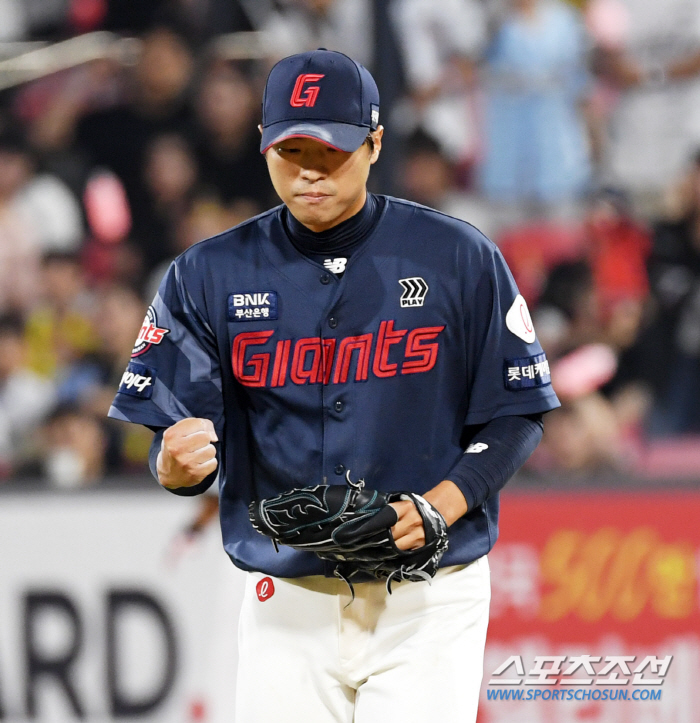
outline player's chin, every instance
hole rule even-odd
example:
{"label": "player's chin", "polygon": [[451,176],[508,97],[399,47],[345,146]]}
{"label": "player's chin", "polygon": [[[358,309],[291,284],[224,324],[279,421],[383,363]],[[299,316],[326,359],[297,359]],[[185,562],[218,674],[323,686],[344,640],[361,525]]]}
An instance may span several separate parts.
{"label": "player's chin", "polygon": [[295,196],[291,209],[297,219],[304,223],[322,223],[332,220],[337,214],[335,198],[332,196],[314,197],[300,196]]}
{"label": "player's chin", "polygon": [[294,197],[294,205],[298,208],[312,214],[320,214],[327,213],[335,206],[335,197],[331,195],[321,195],[299,194]]}

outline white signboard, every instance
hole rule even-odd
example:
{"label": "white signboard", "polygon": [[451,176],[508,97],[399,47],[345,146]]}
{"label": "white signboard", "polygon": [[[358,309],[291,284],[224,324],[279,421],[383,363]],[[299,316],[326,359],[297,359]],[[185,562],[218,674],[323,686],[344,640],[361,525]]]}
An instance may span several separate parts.
{"label": "white signboard", "polygon": [[195,543],[185,544],[181,532],[196,514],[198,499],[178,498],[156,489],[152,492],[102,492],[67,494],[5,494],[0,497],[0,722],[68,723],[76,719],[96,723],[125,719],[163,723],[232,723],[235,685],[237,620],[245,575],[232,565],[222,550],[218,520]]}

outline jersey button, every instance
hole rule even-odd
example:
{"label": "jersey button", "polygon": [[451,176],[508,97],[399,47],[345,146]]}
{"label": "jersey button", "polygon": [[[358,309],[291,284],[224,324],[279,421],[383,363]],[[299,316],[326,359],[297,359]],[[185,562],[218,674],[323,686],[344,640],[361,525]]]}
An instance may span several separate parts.
{"label": "jersey button", "polygon": [[329,284],[331,280],[331,278],[329,274],[323,274],[320,278],[320,282],[325,285]]}
{"label": "jersey button", "polygon": [[342,401],[339,400],[335,402],[334,407],[336,412],[342,412],[344,405]]}
{"label": "jersey button", "polygon": [[335,474],[340,476],[341,475],[345,472],[345,466],[342,464],[337,464],[334,470]]}
{"label": "jersey button", "polygon": [[336,318],[335,317],[331,317],[328,319],[328,323],[329,327],[335,329],[337,326],[338,322]]}

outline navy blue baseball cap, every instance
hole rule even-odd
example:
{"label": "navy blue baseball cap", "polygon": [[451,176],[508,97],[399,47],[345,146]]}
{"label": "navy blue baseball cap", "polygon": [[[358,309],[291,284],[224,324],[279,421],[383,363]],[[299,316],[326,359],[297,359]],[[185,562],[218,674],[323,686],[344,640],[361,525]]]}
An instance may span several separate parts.
{"label": "navy blue baseball cap", "polygon": [[376,130],[379,122],[379,93],[374,79],[366,68],[340,52],[320,49],[283,58],[270,70],[263,97],[261,153],[265,153],[272,145],[288,138],[299,137],[312,138],[338,150],[353,152],[362,145],[370,130]]}

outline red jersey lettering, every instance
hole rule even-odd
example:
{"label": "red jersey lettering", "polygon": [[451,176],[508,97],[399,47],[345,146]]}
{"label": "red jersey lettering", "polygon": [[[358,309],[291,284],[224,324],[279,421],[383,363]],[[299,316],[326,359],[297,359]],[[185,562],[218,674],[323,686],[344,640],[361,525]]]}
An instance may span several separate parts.
{"label": "red jersey lettering", "polygon": [[403,338],[408,330],[402,330],[394,331],[394,320],[382,321],[380,325],[373,365],[373,373],[379,378],[395,376],[397,373],[397,363],[389,363],[388,358],[391,346],[399,343]]}
{"label": "red jersey lettering", "polygon": [[355,337],[347,337],[340,342],[333,380],[334,383],[345,383],[347,380],[353,351],[357,350],[358,354],[355,378],[355,381],[366,381],[368,377],[368,371],[373,334],[367,334]]}
{"label": "red jersey lettering", "polygon": [[[275,341],[274,350],[252,353],[249,347],[266,345],[274,334],[274,330],[241,333],[234,336],[232,352],[232,367],[235,378],[242,384],[249,387],[283,387],[289,382],[297,385],[314,384],[346,384],[351,377],[356,382],[368,381],[370,366],[374,376],[379,379],[396,376],[401,365],[400,374],[422,373],[430,371],[436,365],[440,343],[436,341],[445,326],[423,327],[412,330],[394,329],[394,320],[381,321],[377,334],[371,333],[341,339],[313,337],[299,339],[295,342],[289,339]],[[394,345],[396,362],[389,362],[389,355]],[[399,346],[406,338],[402,356]],[[354,362],[354,374],[350,373]]]}
{"label": "red jersey lettering", "polygon": [[415,329],[409,333],[406,344],[405,357],[410,360],[403,363],[402,370],[402,374],[426,372],[433,368],[437,359],[439,347],[439,343],[433,343],[425,344],[424,342],[437,338],[438,334],[444,330],[444,326],[438,327],[428,327]]}
{"label": "red jersey lettering", "polygon": [[[295,384],[318,383],[322,378],[322,358],[321,341],[319,337],[309,338],[299,340],[295,346],[291,372],[291,379]],[[306,360],[310,358],[310,362]]]}
{"label": "red jersey lettering", "polygon": [[[246,352],[248,346],[265,344],[274,333],[274,329],[268,331],[246,332],[237,335],[234,340],[232,354],[232,366],[234,375],[239,382],[245,386],[256,387],[262,387],[266,385],[267,376],[270,360],[270,353],[253,354],[247,361],[245,360]],[[253,371],[247,371],[250,366]]]}

